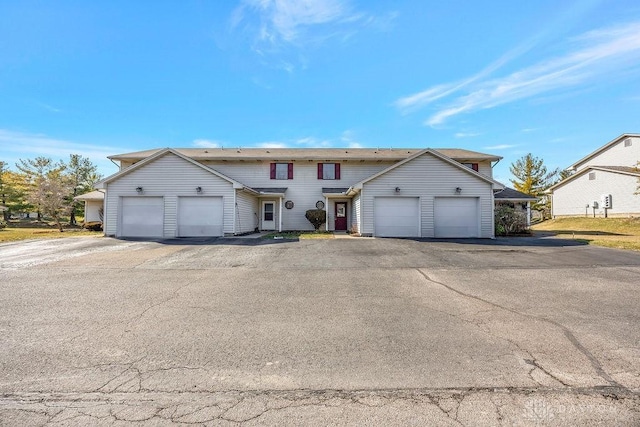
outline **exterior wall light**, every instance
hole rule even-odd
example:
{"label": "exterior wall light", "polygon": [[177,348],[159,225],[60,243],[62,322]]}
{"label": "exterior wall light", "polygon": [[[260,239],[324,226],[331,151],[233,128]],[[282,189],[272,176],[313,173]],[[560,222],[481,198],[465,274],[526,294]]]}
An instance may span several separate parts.
{"label": "exterior wall light", "polygon": [[462,188],[460,187],[456,187],[455,189],[455,193],[457,194],[461,194],[462,190]]}
{"label": "exterior wall light", "polygon": [[196,187],[196,191],[199,195],[200,194],[204,191],[203,190],[201,186],[197,186],[199,187]]}
{"label": "exterior wall light", "polygon": [[395,192],[398,193],[401,191],[400,187],[395,187]]}
{"label": "exterior wall light", "polygon": [[143,192],[143,187],[139,186],[137,187],[135,188],[137,189],[135,189],[138,194],[142,194]]}

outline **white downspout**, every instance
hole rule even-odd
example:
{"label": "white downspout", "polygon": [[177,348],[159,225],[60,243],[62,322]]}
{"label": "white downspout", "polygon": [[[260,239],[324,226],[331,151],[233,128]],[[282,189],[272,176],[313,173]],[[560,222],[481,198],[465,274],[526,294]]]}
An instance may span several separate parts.
{"label": "white downspout", "polygon": [[531,214],[530,201],[527,201],[527,227],[530,227],[531,225]]}
{"label": "white downspout", "polygon": [[282,207],[283,203],[283,199],[281,196],[279,199],[279,220],[278,231],[281,232],[282,232],[282,214],[283,212]]}

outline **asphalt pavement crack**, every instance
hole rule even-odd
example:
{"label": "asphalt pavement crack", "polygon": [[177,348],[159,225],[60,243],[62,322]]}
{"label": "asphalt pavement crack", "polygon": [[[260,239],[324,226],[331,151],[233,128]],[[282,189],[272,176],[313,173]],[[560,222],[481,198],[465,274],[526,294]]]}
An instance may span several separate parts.
{"label": "asphalt pavement crack", "polygon": [[[444,283],[432,279],[426,273],[420,269],[415,269],[428,281],[443,287],[452,292],[469,299],[475,300],[499,309],[524,317],[547,323],[559,328],[575,348],[588,359],[595,372],[604,380],[613,386],[625,388],[617,382],[605,371],[597,358],[585,347],[579,341],[570,329],[556,321],[545,317],[527,313],[523,313],[514,309],[507,307],[501,305],[477,296],[466,293]],[[546,370],[540,369],[546,373]],[[553,376],[552,378],[558,379]]]}

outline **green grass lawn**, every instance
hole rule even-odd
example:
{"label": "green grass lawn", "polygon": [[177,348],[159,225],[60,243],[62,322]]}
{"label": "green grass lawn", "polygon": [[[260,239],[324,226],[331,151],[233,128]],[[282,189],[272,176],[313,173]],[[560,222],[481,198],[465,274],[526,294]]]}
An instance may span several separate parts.
{"label": "green grass lawn", "polygon": [[544,233],[551,233],[562,238],[567,238],[576,239],[596,245],[616,248],[636,250],[640,251],[640,218],[599,218],[577,217],[575,218],[562,218],[543,222],[532,226],[532,230],[537,234]]}

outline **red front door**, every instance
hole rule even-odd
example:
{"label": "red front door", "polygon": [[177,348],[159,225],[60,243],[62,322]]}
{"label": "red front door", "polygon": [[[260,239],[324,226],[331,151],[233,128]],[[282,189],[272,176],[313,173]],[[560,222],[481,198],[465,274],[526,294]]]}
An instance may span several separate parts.
{"label": "red front door", "polygon": [[347,231],[347,202],[335,202],[335,231]]}

